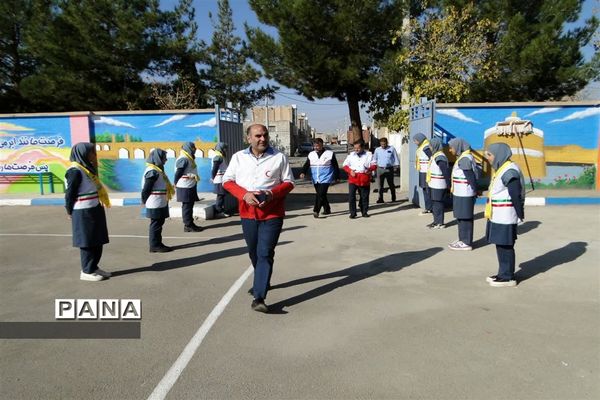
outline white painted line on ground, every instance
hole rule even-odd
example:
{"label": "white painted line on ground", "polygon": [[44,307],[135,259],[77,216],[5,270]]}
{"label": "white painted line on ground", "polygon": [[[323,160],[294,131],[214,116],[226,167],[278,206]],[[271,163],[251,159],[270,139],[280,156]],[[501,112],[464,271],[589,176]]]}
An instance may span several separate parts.
{"label": "white painted line on ground", "polygon": [[161,400],[165,398],[178,379],[212,327],[216,321],[223,312],[230,301],[253,271],[252,265],[238,278],[208,316],[181,353],[178,358],[165,375],[148,398],[148,400]]}
{"label": "white painted line on ground", "polygon": [[30,199],[3,199],[1,200],[0,201],[0,205],[5,206],[19,206],[23,205],[28,206],[32,203]]}
{"label": "white painted line on ground", "polygon": [[[30,236],[53,237],[71,237],[73,234],[53,234],[31,233],[0,233],[0,236]],[[215,239],[220,237],[195,236],[183,236],[185,237],[177,236],[163,236],[163,239]],[[109,234],[109,238],[142,238],[147,239],[149,235],[127,235]]]}
{"label": "white painted line on ground", "polygon": [[541,197],[526,197],[525,200],[525,205],[528,206],[545,206],[545,198]]}

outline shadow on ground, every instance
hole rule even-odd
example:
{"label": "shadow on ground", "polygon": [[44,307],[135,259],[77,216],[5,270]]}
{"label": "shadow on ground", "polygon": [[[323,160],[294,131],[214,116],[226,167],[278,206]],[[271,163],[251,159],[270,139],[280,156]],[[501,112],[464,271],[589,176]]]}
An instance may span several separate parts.
{"label": "shadow on ground", "polygon": [[284,308],[293,306],[326,294],[334,290],[386,272],[396,272],[433,256],[442,250],[441,246],[422,250],[396,253],[334,272],[302,278],[284,283],[273,285],[270,289],[280,289],[317,281],[330,279],[338,277],[342,279],[326,284],[296,296],[280,301],[269,306],[269,313],[278,314],[285,314]]}
{"label": "shadow on ground", "polygon": [[520,269],[515,274],[515,278],[517,282],[521,282],[531,278],[541,273],[544,273],[555,267],[565,264],[575,260],[586,252],[588,243],[586,242],[572,242],[567,245],[558,249],[553,250],[545,254],[523,263],[519,265]]}

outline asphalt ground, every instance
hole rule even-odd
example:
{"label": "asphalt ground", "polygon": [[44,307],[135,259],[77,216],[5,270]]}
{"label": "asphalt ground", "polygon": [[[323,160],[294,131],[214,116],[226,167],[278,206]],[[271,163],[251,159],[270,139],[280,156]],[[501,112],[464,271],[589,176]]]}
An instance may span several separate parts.
{"label": "asphalt ground", "polygon": [[[348,219],[345,193],[332,193],[333,215],[316,220],[311,213],[311,193],[291,193],[288,203],[288,214],[276,253],[272,285],[267,301],[273,313],[261,314],[250,310],[249,278],[224,307],[168,393],[170,399],[600,399],[600,275],[599,270],[600,208],[596,206],[529,207],[516,246],[519,285],[515,288],[491,288],[484,279],[497,271],[495,249],[484,241],[483,207],[476,206],[475,249],[471,252],[451,252],[446,246],[458,236],[450,211],[446,215],[447,229],[432,232],[425,228],[431,217],[417,217],[418,210],[405,202],[376,204],[372,195],[371,218]],[[98,283],[79,281],[79,252],[71,246],[70,225],[62,207],[0,207],[0,321],[54,321],[54,300],[58,298],[99,299],[142,299],[141,339],[0,339],[0,399],[147,399],[229,289],[250,266],[237,217],[202,222],[205,232],[184,234],[180,220],[168,220],[164,228],[165,244],[178,247],[173,253],[148,253],[147,233],[148,221],[140,217],[140,207],[116,207],[107,211],[111,241],[105,248],[100,267],[115,273],[111,279]]]}

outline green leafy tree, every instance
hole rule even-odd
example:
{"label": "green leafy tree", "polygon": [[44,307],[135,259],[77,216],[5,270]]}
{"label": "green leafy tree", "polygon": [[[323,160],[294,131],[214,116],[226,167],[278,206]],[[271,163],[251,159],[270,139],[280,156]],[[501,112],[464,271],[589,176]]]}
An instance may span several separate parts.
{"label": "green leafy tree", "polygon": [[91,110],[125,109],[131,103],[140,103],[140,96],[144,95],[145,85],[141,77],[152,65],[152,61],[157,55],[156,31],[159,24],[158,2],[153,0],[92,0],[70,1],[53,0],[37,3],[51,11],[50,18],[40,18],[44,13],[37,13],[38,17],[33,19],[26,38],[28,48],[41,65],[34,74],[23,79],[20,85],[21,94],[38,109],[44,111]]}
{"label": "green leafy tree", "polygon": [[26,33],[35,12],[39,10],[32,0],[5,0],[0,3],[0,112],[18,112],[35,111],[29,103],[20,93],[20,83],[26,77],[35,73],[39,64],[29,50],[25,42]]}
{"label": "green leafy tree", "polygon": [[202,80],[198,65],[206,63],[206,44],[197,38],[197,24],[195,20],[195,10],[192,4],[193,0],[180,0],[173,11],[164,11],[161,15],[160,32],[157,36],[159,56],[152,67],[151,96],[158,109],[190,109],[203,107],[207,105],[206,86]]}
{"label": "green leafy tree", "polygon": [[255,59],[263,68],[267,76],[288,87],[292,88],[309,99],[331,97],[347,102],[353,131],[357,138],[361,130],[360,103],[369,102],[377,90],[382,89],[376,83],[386,52],[401,44],[392,44],[393,31],[400,25],[402,10],[399,1],[369,0],[248,0],[260,21],[277,29],[278,38],[272,37],[260,29],[246,27],[247,36],[255,53]]}
{"label": "green leafy tree", "polygon": [[497,77],[498,71],[493,56],[493,49],[487,38],[495,29],[494,23],[486,18],[478,19],[473,5],[467,5],[460,10],[452,6],[442,9],[431,9],[417,17],[411,18],[403,30],[398,30],[393,40],[397,41],[406,40],[407,44],[384,64],[380,78],[381,89],[370,105],[375,114],[376,119],[385,122],[390,129],[400,130],[408,126],[408,106],[423,96],[443,102],[459,102],[470,96],[473,81],[488,82]]}
{"label": "green leafy tree", "polygon": [[[598,27],[598,18],[592,17],[581,26],[576,28],[570,28],[565,24],[574,22],[579,18],[583,0],[552,0],[512,1],[478,0],[476,9],[480,18],[486,18],[497,23],[497,28],[487,41],[494,46],[493,58],[498,67],[498,77],[490,81],[474,81],[471,93],[468,97],[468,101],[534,101],[559,100],[576,92],[582,88],[590,81],[597,78],[600,71],[598,63],[598,54],[591,62],[585,62],[580,49],[589,43]],[[445,3],[462,7],[471,1],[467,0],[450,0]]]}
{"label": "green leafy tree", "polygon": [[257,83],[261,77],[261,72],[252,66],[250,62],[250,50],[245,42],[235,35],[231,8],[228,0],[218,0],[218,17],[216,21],[211,17],[214,29],[206,61],[205,81],[208,88],[207,93],[212,105],[226,106],[228,102],[232,102],[233,108],[243,113],[265,95],[272,93],[273,88],[269,86],[254,89],[250,88]]}

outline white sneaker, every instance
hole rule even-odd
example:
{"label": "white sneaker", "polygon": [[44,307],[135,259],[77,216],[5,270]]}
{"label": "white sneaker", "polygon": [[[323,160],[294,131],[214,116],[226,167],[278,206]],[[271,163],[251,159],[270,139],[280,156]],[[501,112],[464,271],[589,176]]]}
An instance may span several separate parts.
{"label": "white sneaker", "polygon": [[495,278],[490,282],[489,283],[490,286],[495,287],[516,287],[517,285],[516,280],[500,280],[499,278]]}
{"label": "white sneaker", "polygon": [[112,273],[107,271],[101,270],[103,269],[98,268],[95,272],[97,274],[105,278],[108,278],[112,276]]}
{"label": "white sneaker", "polygon": [[428,210],[424,210],[422,211],[417,215],[422,216],[423,216],[431,214],[432,212]]}
{"label": "white sneaker", "polygon": [[457,242],[452,244],[449,244],[448,247],[452,250],[472,251],[472,247],[460,241]]}
{"label": "white sneaker", "polygon": [[459,239],[458,239],[454,241],[449,244],[449,246],[454,245],[460,241]]}
{"label": "white sneaker", "polygon": [[104,277],[96,273],[89,274],[82,272],[81,272],[80,276],[80,280],[87,281],[100,281],[105,279]]}

